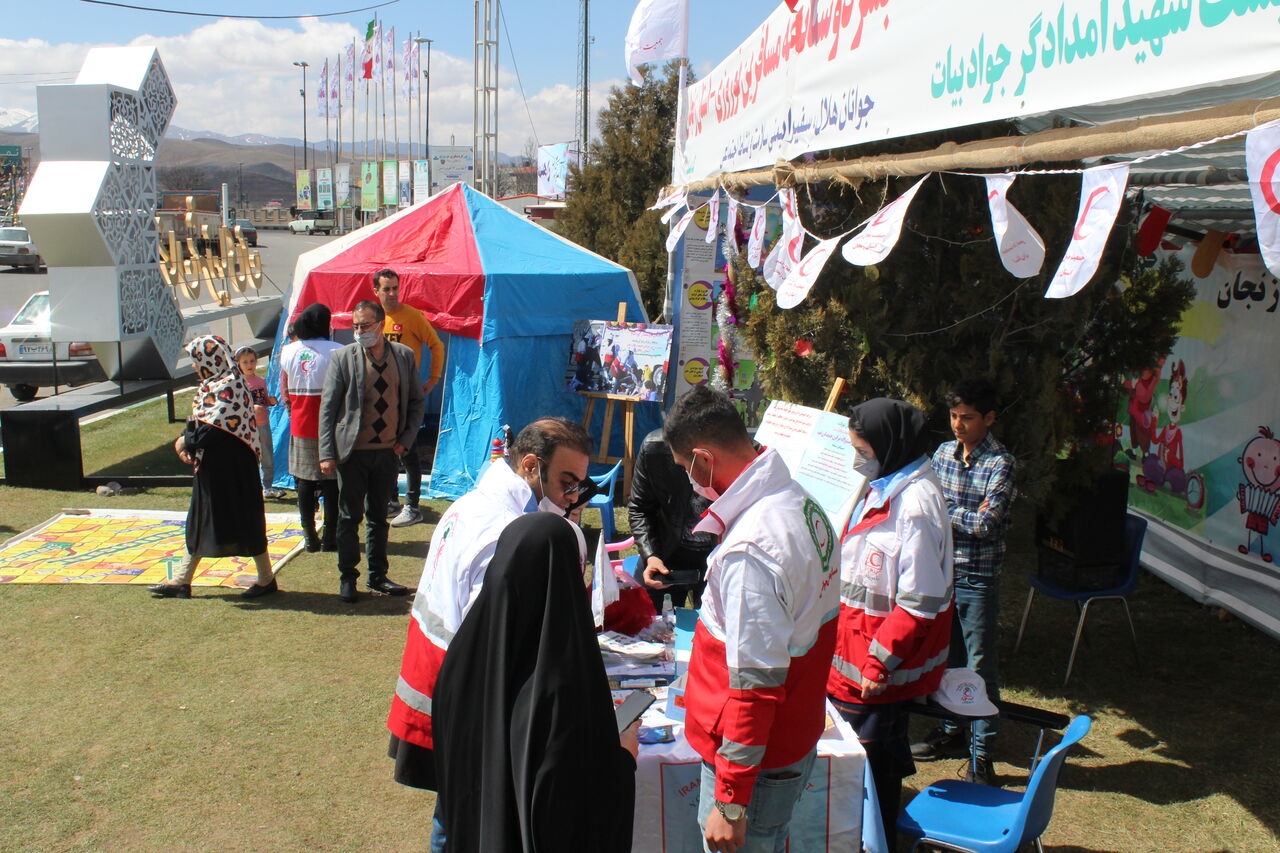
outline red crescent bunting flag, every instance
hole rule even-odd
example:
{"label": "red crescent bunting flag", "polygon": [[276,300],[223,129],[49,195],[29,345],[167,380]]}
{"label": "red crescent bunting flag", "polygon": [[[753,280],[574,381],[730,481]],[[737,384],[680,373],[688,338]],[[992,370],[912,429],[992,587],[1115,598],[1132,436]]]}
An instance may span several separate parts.
{"label": "red crescent bunting flag", "polygon": [[796,306],[806,297],[820,273],[842,239],[844,235],[821,241],[795,266],[779,288],[777,294],[777,303],[779,308],[788,309]]}
{"label": "red crescent bunting flag", "polygon": [[685,201],[682,197],[678,203],[671,206],[660,218],[660,222],[663,224],[667,224],[685,207]]}
{"label": "red crescent bunting flag", "polygon": [[666,250],[668,253],[673,251],[691,222],[694,216],[694,210],[689,208],[669,233],[666,242]]}
{"label": "red crescent bunting flag", "polygon": [[718,189],[713,195],[709,202],[709,211],[708,224],[704,242],[710,243],[714,243],[717,237],[719,226],[720,202],[720,194]]}
{"label": "red crescent bunting flag", "polygon": [[898,240],[908,207],[922,184],[930,177],[931,173],[924,176],[908,190],[868,220],[862,230],[843,246],[842,255],[851,264],[862,266],[872,265],[883,261],[891,252]]}
{"label": "red crescent bunting flag", "polygon": [[1280,122],[1269,122],[1250,131],[1246,136],[1246,157],[1247,175],[1254,208],[1259,248],[1264,264],[1273,275],[1280,276]]}
{"label": "red crescent bunting flag", "polygon": [[659,198],[648,210],[657,210],[676,203],[684,198],[686,190],[682,187],[677,187],[667,194]]}
{"label": "red crescent bunting flag", "polygon": [[738,215],[739,201],[734,197],[726,193],[728,199],[726,219],[726,230],[732,237],[737,226],[738,222]]}
{"label": "red crescent bunting flag", "polygon": [[1045,258],[1045,247],[1042,239],[1022,214],[1007,199],[1006,194],[1016,175],[1004,174],[986,176],[987,192],[996,246],[1003,266],[1016,278],[1028,278],[1038,274]]}
{"label": "red crescent bunting flag", "polygon": [[757,269],[761,266],[764,236],[767,223],[767,204],[755,208],[755,213],[748,241],[747,254],[747,261],[751,268]]}
{"label": "red crescent bunting flag", "polygon": [[1080,291],[1095,274],[1122,202],[1129,173],[1128,164],[1094,167],[1083,172],[1080,204],[1071,239],[1064,256],[1045,294],[1045,298],[1066,298]]}
{"label": "red crescent bunting flag", "polygon": [[767,283],[775,290],[779,289],[800,261],[805,233],[798,216],[795,190],[789,188],[778,191],[782,203],[783,233],[765,261],[763,273]]}

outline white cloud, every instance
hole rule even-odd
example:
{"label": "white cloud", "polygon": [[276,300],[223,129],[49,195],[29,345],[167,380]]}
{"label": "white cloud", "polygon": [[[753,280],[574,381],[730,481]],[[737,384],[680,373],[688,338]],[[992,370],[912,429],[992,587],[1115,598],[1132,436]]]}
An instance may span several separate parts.
{"label": "white cloud", "polygon": [[[269,26],[257,21],[221,19],[178,36],[155,37],[141,34],[129,44],[157,46],[180,101],[172,123],[193,130],[212,130],[231,135],[246,133],[298,137],[302,135],[301,72],[291,62],[308,61],[308,136],[313,140],[323,137],[324,120],[316,117],[314,94],[320,67],[328,56],[331,62],[360,34],[351,25],[311,19],[300,21],[300,29]],[[433,144],[447,144],[452,135],[457,144],[471,144],[473,75],[471,57],[458,57],[433,48],[431,59],[431,134]],[[51,43],[37,39],[18,40],[0,38],[0,74],[14,75],[77,71],[92,43]],[[562,83],[527,93],[538,138],[543,144],[575,138],[576,86]],[[499,83],[499,150],[518,155],[533,134],[514,73],[503,67]],[[0,107],[36,109],[35,85],[0,85]],[[593,114],[605,105],[609,88],[624,81],[617,79],[592,83],[590,101]],[[407,141],[410,119],[406,102],[399,100],[401,140]],[[363,85],[357,97],[357,139],[364,137]],[[348,105],[344,104],[344,126],[351,117]],[[391,103],[388,99],[388,132],[391,136]],[[349,126],[342,134],[349,139]]]}

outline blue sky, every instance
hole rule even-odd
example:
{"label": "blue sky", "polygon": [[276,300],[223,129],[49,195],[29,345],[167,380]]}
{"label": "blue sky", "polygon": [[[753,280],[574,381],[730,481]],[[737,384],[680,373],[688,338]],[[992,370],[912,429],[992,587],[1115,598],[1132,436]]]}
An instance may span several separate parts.
{"label": "blue sky", "polygon": [[[135,11],[68,0],[6,3],[5,26],[0,42],[0,108],[35,109],[34,81],[60,81],[74,73],[90,46],[138,43],[157,44],[178,92],[179,108],[174,123],[187,128],[300,136],[299,70],[290,63],[305,59],[315,68],[363,29],[373,12],[301,21],[232,21]],[[500,149],[516,154],[535,132],[541,144],[572,138],[580,8],[577,0],[510,0],[502,5],[507,28],[501,35]],[[456,135],[460,144],[470,140],[473,0],[403,0],[376,11],[388,26],[394,26],[400,41],[413,30],[432,40],[432,142]],[[694,68],[704,73],[737,47],[781,0],[690,0],[690,53]],[[591,74],[593,110],[602,105],[609,87],[626,82],[621,46],[634,5],[633,0],[594,0],[591,7]],[[335,11],[369,4],[358,0],[220,0],[214,4],[192,0],[129,0],[137,5],[236,14],[285,15]],[[514,72],[517,68],[532,115],[532,129]]]}

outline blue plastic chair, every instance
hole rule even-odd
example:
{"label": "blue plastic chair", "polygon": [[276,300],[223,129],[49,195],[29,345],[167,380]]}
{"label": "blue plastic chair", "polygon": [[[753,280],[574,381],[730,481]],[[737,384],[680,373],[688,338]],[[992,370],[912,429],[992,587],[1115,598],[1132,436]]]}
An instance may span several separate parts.
{"label": "blue plastic chair", "polygon": [[618,462],[614,467],[604,474],[590,477],[603,491],[589,500],[587,507],[599,510],[601,515],[601,527],[606,542],[612,542],[616,537],[616,529],[614,517],[614,501],[623,468],[623,462]]}
{"label": "blue plastic chair", "polygon": [[1079,613],[1076,631],[1063,684],[1067,685],[1073,668],[1090,605],[1096,601],[1117,600],[1122,604],[1128,624],[1135,660],[1140,663],[1136,634],[1126,599],[1135,589],[1139,571],[1139,561],[1148,524],[1146,519],[1127,513],[1124,533],[1123,552],[1120,563],[1125,573],[1121,582],[1115,587],[1099,590],[1078,590],[1062,586],[1037,576],[1030,576],[1029,581],[1030,585],[1014,649],[1015,654],[1020,646],[1029,615],[1033,598],[1037,589],[1051,597],[1075,602]]}
{"label": "blue plastic chair", "polygon": [[1062,741],[1050,750],[1033,770],[1025,793],[957,780],[944,780],[929,786],[912,800],[898,821],[897,828],[900,833],[915,839],[912,850],[924,843],[966,853],[1013,853],[1024,843],[1034,843],[1037,850],[1043,852],[1040,838],[1050,822],[1060,773],[1068,748],[1082,739],[1091,727],[1091,718],[1081,714],[1072,720],[1065,732]]}

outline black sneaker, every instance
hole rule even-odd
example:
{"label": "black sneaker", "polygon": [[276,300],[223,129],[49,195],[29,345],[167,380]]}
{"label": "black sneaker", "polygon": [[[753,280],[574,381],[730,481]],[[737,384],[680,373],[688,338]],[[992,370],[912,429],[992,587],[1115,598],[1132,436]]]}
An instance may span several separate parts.
{"label": "black sneaker", "polygon": [[939,726],[929,733],[922,741],[911,744],[910,750],[913,758],[927,761],[950,757],[959,757],[968,754],[968,746],[963,730],[949,733]]}
{"label": "black sneaker", "polygon": [[397,501],[388,502],[386,513],[388,519],[397,517],[402,510],[402,507],[398,500]]}
{"label": "black sneaker", "polygon": [[964,781],[994,787],[1001,787],[998,777],[994,770],[991,760],[986,757],[979,757],[974,761],[966,760],[961,768]]}
{"label": "black sneaker", "polygon": [[356,579],[342,579],[340,582],[340,597],[344,602],[353,603],[357,601]]}
{"label": "black sneaker", "polygon": [[407,595],[409,591],[407,587],[394,582],[382,575],[374,576],[371,575],[368,579],[367,584],[368,590],[391,596],[402,596]]}

